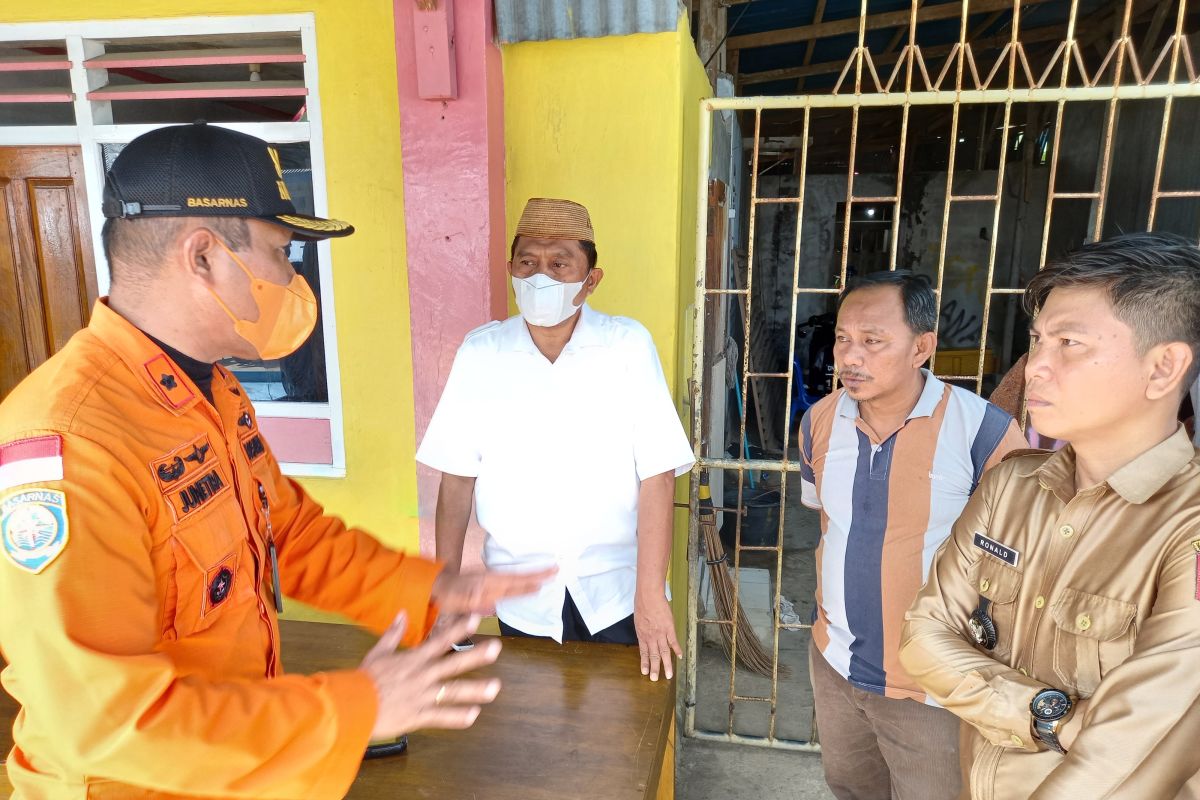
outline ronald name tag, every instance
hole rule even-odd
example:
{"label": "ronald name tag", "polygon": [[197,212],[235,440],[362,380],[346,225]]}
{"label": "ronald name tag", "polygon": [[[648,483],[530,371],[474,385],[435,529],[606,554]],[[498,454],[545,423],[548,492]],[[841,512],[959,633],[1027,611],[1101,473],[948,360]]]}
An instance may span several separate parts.
{"label": "ronald name tag", "polygon": [[973,541],[974,546],[1014,567],[1018,565],[1020,554],[1018,550],[1007,546],[981,533],[976,530]]}

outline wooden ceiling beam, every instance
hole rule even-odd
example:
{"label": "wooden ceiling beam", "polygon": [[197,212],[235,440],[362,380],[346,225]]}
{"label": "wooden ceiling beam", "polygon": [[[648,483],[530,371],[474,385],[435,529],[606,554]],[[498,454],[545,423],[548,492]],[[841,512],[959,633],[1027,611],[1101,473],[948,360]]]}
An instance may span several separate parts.
{"label": "wooden ceiling beam", "polygon": [[[806,66],[810,65],[814,54],[816,39],[810,39],[806,44],[805,54],[802,62],[802,66]],[[823,20],[826,4],[826,0],[818,0],[813,19],[813,24],[820,24]],[[803,89],[805,78],[800,76],[797,83],[796,92],[800,93]]]}
{"label": "wooden ceiling beam", "polygon": [[[823,74],[840,73],[846,65],[846,60],[817,63],[804,67],[796,67],[739,74],[739,85],[743,86]],[[1056,25],[1052,25],[1021,32],[1020,41],[1024,44],[1060,39],[1064,36],[1065,28]],[[1003,34],[972,42],[972,50],[977,55],[989,49],[1002,49],[1011,39],[1011,35]],[[958,43],[958,42],[921,48],[921,54],[926,60],[950,53]],[[894,64],[904,56],[904,50],[884,55],[871,56],[876,67]]]}
{"label": "wooden ceiling beam", "polygon": [[[896,50],[900,43],[906,36],[909,32],[910,26],[907,25],[898,27],[888,44],[883,52],[884,56],[890,54]],[[918,11],[924,4],[924,0],[917,0]]]}
{"label": "wooden ceiling beam", "polygon": [[[726,43],[727,49],[742,49],[803,42],[813,39],[858,33],[861,17],[856,17],[821,22],[803,26],[729,37]],[[876,30],[909,25],[911,9],[868,15],[865,22],[866,30]],[[936,5],[923,7],[917,13],[917,23],[961,17],[962,7],[961,2],[946,2]],[[990,13],[1014,7],[1014,0],[974,0],[970,5],[970,14]],[[1020,0],[1022,6],[1034,6],[1052,0]]]}

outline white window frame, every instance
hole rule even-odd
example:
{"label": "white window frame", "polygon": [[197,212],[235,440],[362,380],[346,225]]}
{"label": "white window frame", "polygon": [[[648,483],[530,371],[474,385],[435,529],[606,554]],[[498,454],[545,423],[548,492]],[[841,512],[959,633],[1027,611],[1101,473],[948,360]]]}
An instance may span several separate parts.
{"label": "white window frame", "polygon": [[[101,297],[109,292],[109,274],[99,234],[104,221],[101,204],[105,170],[100,145],[125,143],[162,125],[144,124],[114,125],[104,119],[106,105],[87,100],[88,91],[95,88],[98,75],[82,66],[85,59],[100,53],[93,40],[130,38],[211,35],[215,36],[245,33],[299,33],[305,59],[303,67],[308,121],[255,123],[213,123],[276,143],[307,142],[310,147],[314,210],[317,216],[329,216],[317,56],[315,16],[311,13],[245,16],[204,16],[146,19],[61,22],[0,23],[0,42],[30,40],[64,40],[72,66],[70,72],[71,88],[74,95],[75,125],[58,126],[0,126],[0,146],[80,145],[95,260],[97,287]],[[332,464],[280,463],[286,475],[340,478],[346,476],[343,412],[330,246],[328,240],[317,243],[328,394],[328,403],[261,401],[253,403],[259,417],[324,419],[330,422]]]}

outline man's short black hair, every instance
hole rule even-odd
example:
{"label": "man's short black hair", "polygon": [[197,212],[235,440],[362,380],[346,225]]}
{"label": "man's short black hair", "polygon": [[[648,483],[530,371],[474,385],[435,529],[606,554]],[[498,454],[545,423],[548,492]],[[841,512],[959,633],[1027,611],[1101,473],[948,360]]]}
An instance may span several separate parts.
{"label": "man's short black hair", "polygon": [[[101,230],[101,240],[113,284],[126,280],[136,280],[149,278],[178,233],[185,221],[195,217],[134,217],[134,218],[107,218]],[[212,217],[202,219],[203,223],[219,235],[231,250],[242,251],[251,245],[251,233],[247,219],[239,217]]]}
{"label": "man's short black hair", "polygon": [[938,316],[936,296],[929,278],[922,274],[916,274],[909,270],[896,270],[875,272],[852,280],[837,302],[839,311],[846,298],[858,290],[892,285],[900,290],[907,324],[916,335],[935,332]]}
{"label": "man's short black hair", "polygon": [[[587,240],[575,240],[579,243],[587,259],[589,270],[596,266],[598,258],[598,254],[594,243]],[[516,248],[521,237],[518,235],[513,238],[510,248],[510,260],[514,260]]]}
{"label": "man's short black hair", "polygon": [[1132,328],[1138,348],[1143,353],[1157,345],[1170,342],[1185,342],[1192,350],[1193,362],[1184,382],[1185,392],[1200,373],[1200,277],[1200,250],[1194,242],[1174,234],[1145,232],[1127,234],[1088,244],[1048,265],[1029,282],[1024,297],[1026,310],[1034,317],[1041,310],[1051,292],[1057,288],[1093,287],[1106,289],[1117,318]]}

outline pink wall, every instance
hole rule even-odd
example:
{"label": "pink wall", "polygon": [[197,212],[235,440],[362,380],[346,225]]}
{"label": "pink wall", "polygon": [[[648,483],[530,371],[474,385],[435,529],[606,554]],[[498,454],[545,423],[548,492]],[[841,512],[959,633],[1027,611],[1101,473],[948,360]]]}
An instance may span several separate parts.
{"label": "pink wall", "polygon": [[[492,3],[475,0],[442,0],[436,12],[418,12],[414,0],[394,0],[404,186],[404,202],[412,335],[416,441],[423,436],[449,372],[455,352],[467,332],[492,319],[503,319],[507,314],[506,254],[504,207],[503,85],[500,50],[493,42]],[[453,14],[457,99],[425,101],[419,97],[415,41],[428,34],[425,14],[445,14],[449,8]],[[433,516],[439,474],[417,464],[422,552],[433,552]],[[480,532],[475,528],[468,541],[468,553],[477,552]]]}
{"label": "pink wall", "polygon": [[259,428],[270,445],[273,453],[278,461],[306,464],[333,464],[333,453],[330,421],[326,419],[275,417],[258,417]]}

